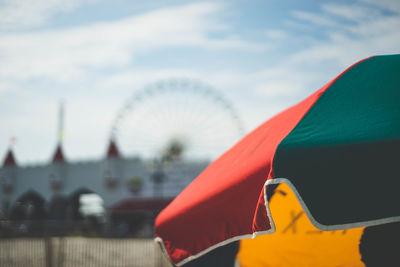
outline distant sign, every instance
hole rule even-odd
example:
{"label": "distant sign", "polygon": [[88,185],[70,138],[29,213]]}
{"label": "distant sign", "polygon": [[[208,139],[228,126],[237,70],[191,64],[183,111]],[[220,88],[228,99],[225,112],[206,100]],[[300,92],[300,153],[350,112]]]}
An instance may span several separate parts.
{"label": "distant sign", "polygon": [[98,195],[96,194],[91,193],[89,194],[82,194],[79,199],[80,206],[79,210],[82,215],[85,216],[103,216],[105,212],[103,199]]}

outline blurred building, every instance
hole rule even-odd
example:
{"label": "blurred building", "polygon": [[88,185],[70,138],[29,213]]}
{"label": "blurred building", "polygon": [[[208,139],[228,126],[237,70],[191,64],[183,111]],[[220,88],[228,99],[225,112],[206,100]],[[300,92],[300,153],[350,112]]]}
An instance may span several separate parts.
{"label": "blurred building", "polygon": [[33,166],[19,166],[11,147],[7,152],[0,170],[1,193],[0,198],[1,204],[0,209],[3,217],[12,220],[41,220],[72,221],[82,219],[80,196],[86,194],[96,194],[102,199],[107,213],[116,221],[127,223],[138,218],[150,220],[192,181],[209,163],[205,161],[190,161],[177,159],[158,161],[141,159],[137,157],[123,157],[120,152],[114,140],[110,140],[109,145],[102,160],[92,161],[73,162],[66,159],[60,141],[50,162]]}

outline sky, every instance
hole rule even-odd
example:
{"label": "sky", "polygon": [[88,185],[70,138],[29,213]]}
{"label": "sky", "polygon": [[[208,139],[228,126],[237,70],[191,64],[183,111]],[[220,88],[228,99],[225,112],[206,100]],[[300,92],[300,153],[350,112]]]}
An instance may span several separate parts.
{"label": "sky", "polygon": [[[189,79],[209,86],[233,106],[247,132],[277,113],[300,101],[324,85],[353,63],[368,56],[399,53],[400,41],[400,0],[317,1],[240,0],[226,1],[208,1],[48,0],[33,1],[25,0],[0,0],[0,159],[4,157],[11,144],[18,163],[27,165],[49,162],[57,144],[60,102],[64,107],[64,129],[63,146],[67,160],[76,161],[102,158],[106,150],[113,122],[129,100],[148,85],[171,79]],[[196,116],[200,117],[214,106],[221,106],[220,102],[211,99],[198,110]],[[147,110],[146,116],[157,119],[162,112],[156,107]],[[211,120],[208,114],[204,120],[214,121],[206,127],[220,127],[219,119]],[[150,106],[153,100],[150,96],[145,103],[135,103],[141,107]],[[160,125],[150,130],[164,133]],[[226,128],[217,132],[232,133],[232,129]],[[130,139],[128,129],[119,129]],[[194,93],[190,99],[190,102],[200,98]],[[129,118],[125,117],[125,125],[129,125]],[[131,110],[131,117],[135,115],[136,110]],[[121,147],[124,141],[117,138]]]}

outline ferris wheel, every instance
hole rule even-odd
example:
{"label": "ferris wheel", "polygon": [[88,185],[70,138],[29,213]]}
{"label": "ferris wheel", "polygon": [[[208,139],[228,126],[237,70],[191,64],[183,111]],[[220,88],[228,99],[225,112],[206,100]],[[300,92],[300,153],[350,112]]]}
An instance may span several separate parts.
{"label": "ferris wheel", "polygon": [[239,140],[245,133],[242,123],[237,112],[229,101],[218,91],[212,87],[195,80],[183,79],[170,79],[159,81],[149,85],[134,93],[120,110],[114,120],[111,131],[111,137],[117,141],[122,152],[126,155],[133,155],[145,158],[152,158],[170,157],[190,159],[204,159],[211,160],[216,158]]}

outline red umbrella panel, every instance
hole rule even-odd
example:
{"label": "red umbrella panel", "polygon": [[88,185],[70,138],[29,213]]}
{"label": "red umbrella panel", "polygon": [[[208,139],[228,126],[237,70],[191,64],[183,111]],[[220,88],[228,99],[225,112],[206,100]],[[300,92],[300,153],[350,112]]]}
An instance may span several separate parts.
{"label": "red umbrella panel", "polygon": [[[282,112],[264,123],[250,133],[210,165],[172,202],[157,217],[155,227],[157,239],[174,264],[181,265],[210,251],[215,248],[236,240],[275,232],[275,227],[268,206],[266,194],[269,184],[288,183],[313,225],[322,230],[335,230],[400,221],[399,195],[400,179],[397,169],[400,147],[400,55],[370,57],[354,64],[333,80],[300,103]],[[378,190],[385,183],[385,190]]]}

